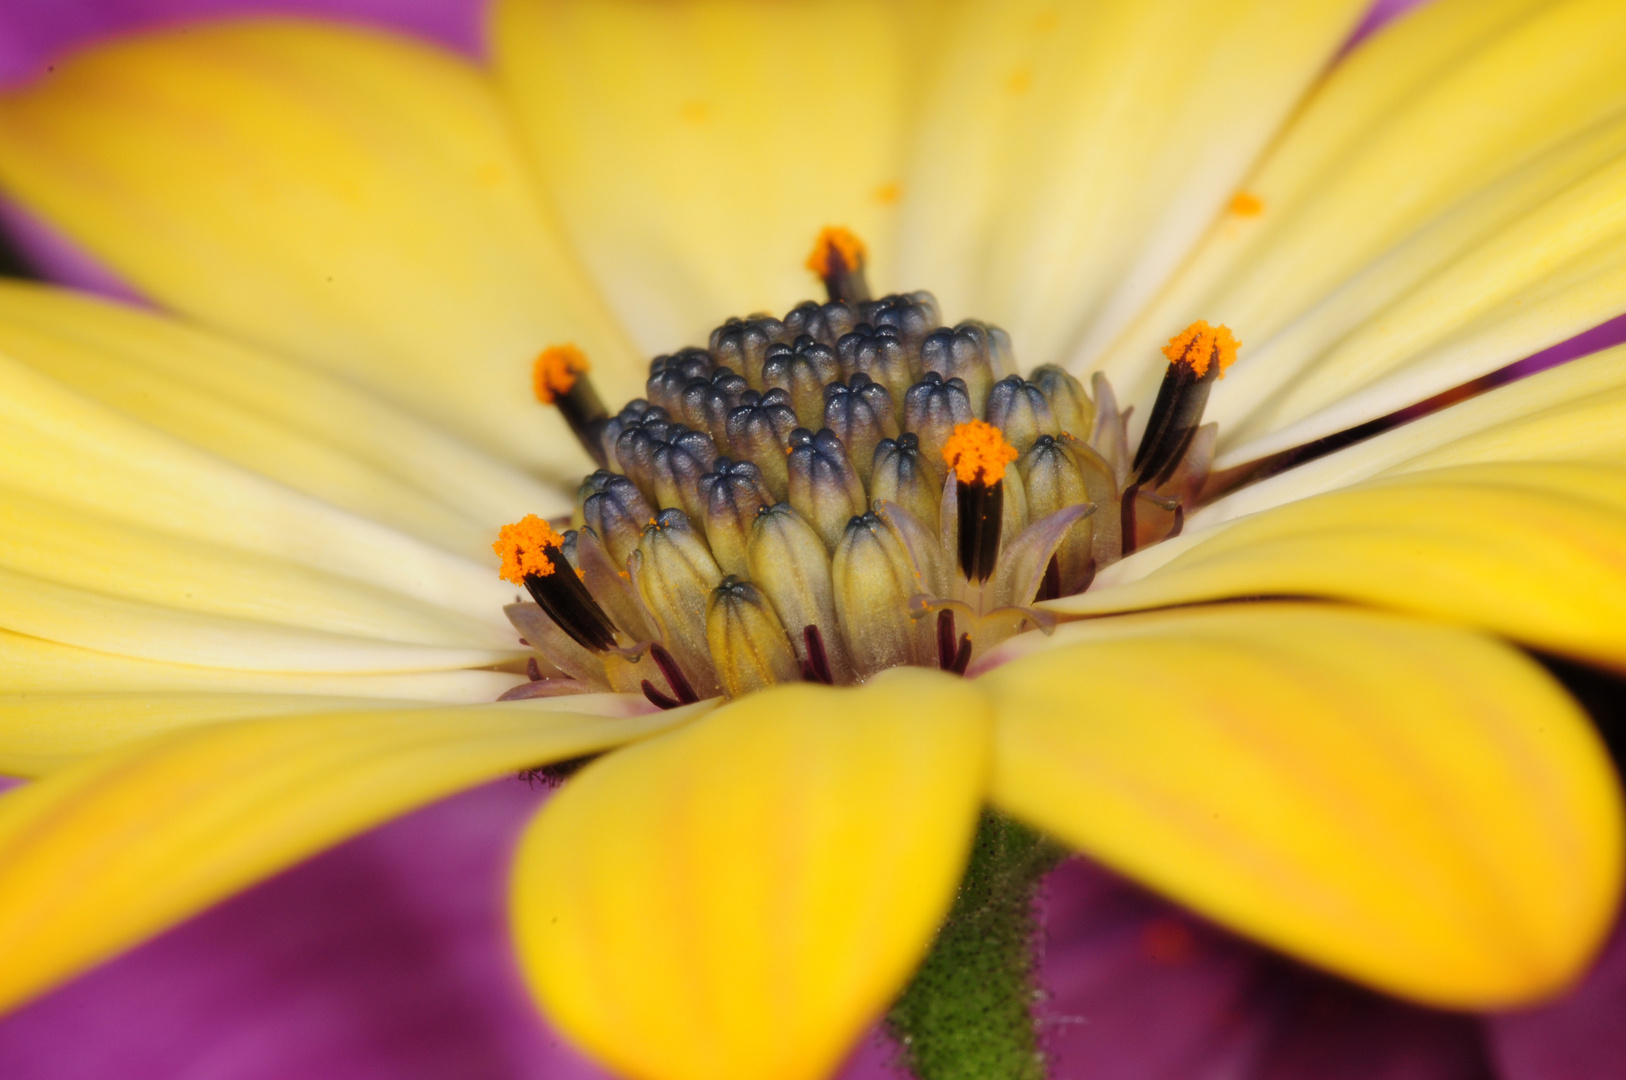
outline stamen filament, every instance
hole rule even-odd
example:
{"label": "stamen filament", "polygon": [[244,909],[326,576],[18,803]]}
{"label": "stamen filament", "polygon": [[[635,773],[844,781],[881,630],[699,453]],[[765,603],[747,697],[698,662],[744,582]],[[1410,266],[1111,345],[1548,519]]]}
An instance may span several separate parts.
{"label": "stamen filament", "polygon": [[830,301],[860,302],[870,300],[870,294],[865,273],[866,250],[859,238],[848,229],[840,227],[827,227],[822,230],[806,263],[807,267],[820,277],[824,284]]}
{"label": "stamen filament", "polygon": [[586,375],[591,366],[584,353],[572,343],[547,347],[539,354],[533,365],[533,390],[539,403],[556,406],[579,442],[601,468],[606,467],[607,459],[602,436],[609,417],[605,406]]}
{"label": "stamen filament", "polygon": [[1226,326],[1212,327],[1200,320],[1172,339],[1163,351],[1170,361],[1132,465],[1133,484],[1155,487],[1167,481],[1178,467],[1200,423],[1213,384],[1233,362],[1240,345]]}

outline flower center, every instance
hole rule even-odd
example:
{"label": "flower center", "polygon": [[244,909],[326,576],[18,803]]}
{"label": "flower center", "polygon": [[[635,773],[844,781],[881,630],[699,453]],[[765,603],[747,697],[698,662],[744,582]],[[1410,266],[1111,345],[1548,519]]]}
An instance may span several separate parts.
{"label": "flower center", "polygon": [[963,673],[973,655],[1028,627],[1048,631],[1054,619],[1034,603],[1085,590],[1098,569],[1139,547],[1174,535],[1206,479],[1215,428],[1199,426],[1209,390],[1235,358],[1238,344],[1228,329],[1199,322],[1172,339],[1165,353],[1171,361],[1137,453],[1128,455],[1127,420],[1104,377],[1096,374],[1092,393],[1060,366],[1019,374],[1008,335],[974,319],[944,327],[936,300],[926,291],[869,299],[862,244],[846,230],[826,229],[807,263],[826,285],[827,302],[804,301],[783,316],[732,317],[711,332],[708,344],[653,359],[645,394],[610,416],[591,386],[587,359],[573,346],[551,346],[535,361],[536,396],[559,411],[600,468],[582,482],[572,527],[562,534],[534,516],[504,528],[497,544],[505,579],[524,585],[536,603],[510,605],[508,615],[540,657],[531,682],[508,697],[613,690],[642,693],[664,708],[720,693],[733,697],[783,681],[858,682],[887,667],[914,663]]}

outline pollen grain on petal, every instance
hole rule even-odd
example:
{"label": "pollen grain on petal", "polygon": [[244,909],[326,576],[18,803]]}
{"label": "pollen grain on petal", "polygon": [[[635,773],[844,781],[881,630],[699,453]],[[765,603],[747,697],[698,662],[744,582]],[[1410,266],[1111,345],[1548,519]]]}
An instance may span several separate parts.
{"label": "pollen grain on petal", "polygon": [[1169,341],[1162,353],[1173,363],[1184,363],[1190,366],[1193,374],[1200,378],[1208,372],[1211,363],[1218,361],[1218,378],[1223,378],[1225,371],[1235,362],[1241,344],[1224,324],[1214,327],[1199,319]]}
{"label": "pollen grain on petal", "polygon": [[563,344],[548,347],[539,354],[533,364],[533,385],[536,399],[543,404],[553,404],[558,397],[568,393],[575,385],[579,376],[589,371],[591,366],[585,354],[573,344]]}
{"label": "pollen grain on petal", "polygon": [[498,540],[491,545],[503,562],[498,574],[505,580],[517,585],[523,585],[528,576],[545,577],[554,573],[554,564],[546,552],[550,548],[557,550],[565,539],[545,521],[534,514],[527,516],[518,522],[501,526]]}
{"label": "pollen grain on petal", "polygon": [[806,266],[821,278],[827,279],[835,275],[861,269],[865,263],[867,251],[861,240],[853,232],[843,227],[832,226],[822,229],[806,262]]}
{"label": "pollen grain on petal", "polygon": [[988,485],[1002,480],[1007,465],[1019,458],[1019,452],[1004,437],[996,426],[980,420],[955,425],[953,433],[945,443],[942,452],[945,460],[954,470],[960,483],[970,483],[979,479]]}
{"label": "pollen grain on petal", "polygon": [[1263,200],[1256,195],[1246,191],[1238,191],[1233,196],[1228,207],[1231,213],[1244,217],[1256,217],[1263,213],[1265,206]]}

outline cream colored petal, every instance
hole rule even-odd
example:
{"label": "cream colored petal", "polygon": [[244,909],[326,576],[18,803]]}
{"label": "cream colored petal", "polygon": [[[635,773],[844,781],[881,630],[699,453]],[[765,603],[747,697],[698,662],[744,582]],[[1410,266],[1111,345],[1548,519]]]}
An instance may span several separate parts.
{"label": "cream colored petal", "polygon": [[1377,480],[1292,503],[1178,538],[1169,558],[1155,546],[1140,565],[1125,564],[1085,593],[1045,604],[1059,613],[1089,615],[1231,598],[1314,596],[1347,600],[1490,630],[1522,644],[1626,670],[1626,477],[1626,467],[1572,464],[1502,463],[1443,468]]}
{"label": "cream colored petal", "polygon": [[939,4],[882,0],[802,0],[768,5],[742,0],[500,0],[492,16],[495,65],[566,231],[623,322],[646,351],[663,352],[698,341],[726,316],[761,309],[780,311],[823,290],[804,264],[821,227],[844,224],[866,240],[873,262],[869,280],[879,288],[930,286],[895,281],[894,234],[898,204],[915,197],[903,175],[912,82],[937,29]]}
{"label": "cream colored petal", "polygon": [[401,404],[469,441],[518,461],[575,472],[587,462],[557,418],[541,412],[529,395],[529,361],[546,344],[573,340],[595,358],[607,389],[624,396],[638,378],[627,346],[558,237],[485,80],[465,61],[407,39],[315,22],[259,20],[192,25],[102,44],[61,62],[40,83],[0,98],[0,182],[14,198],[61,227],[145,293],[204,322],[319,365]]}
{"label": "cream colored petal", "polygon": [[66,977],[297,861],[392,816],[505,772],[598,751],[683,722],[678,712],[622,719],[577,715],[555,703],[524,702],[473,707],[317,714],[215,724],[162,735],[84,762],[0,796],[0,950],[8,959],[0,969],[0,1006],[14,1006]]}
{"label": "cream colored petal", "polygon": [[116,522],[277,559],[378,587],[500,627],[500,607],[514,592],[497,579],[493,570],[294,491],[83,396],[27,366],[0,354],[0,487]]}
{"label": "cream colored petal", "polygon": [[1509,461],[1586,461],[1608,464],[1626,462],[1626,348],[1622,346],[1578,359],[1482,394],[1237,491],[1203,507],[1186,518],[1186,529],[1193,531],[1380,475],[1392,475],[1451,465]]}
{"label": "cream colored petal", "polygon": [[512,646],[469,647],[426,645],[337,634],[132,600],[73,587],[0,567],[0,626],[16,632],[103,652],[174,663],[248,670],[294,672],[390,673],[486,666],[524,658],[526,651],[515,642]]}
{"label": "cream colored petal", "polygon": [[[410,708],[411,703],[377,698],[258,693],[0,693],[0,775],[37,776],[59,770],[77,761],[151,736],[203,724],[290,715]],[[648,703],[640,695],[588,694],[548,702],[573,714],[624,718],[648,712]]]}
{"label": "cream colored petal", "polygon": [[560,488],[542,483],[367,394],[320,373],[151,312],[28,284],[0,282],[0,352],[103,404],[166,431],[234,463],[327,502],[461,554],[486,559],[495,526],[528,513],[556,514],[568,511],[569,501]]}
{"label": "cream colored petal", "polygon": [[636,1080],[812,1080],[826,1076],[902,985],[924,952],[959,880],[986,785],[989,704],[961,680],[905,667],[886,672],[859,690],[787,685],[744,697],[698,724],[591,765],[548,806],[522,840],[511,891],[520,958],[532,987],[560,1027],[611,1069]]}
{"label": "cream colored petal", "polygon": [[[40,500],[0,485],[0,576],[21,576],[104,596],[138,601],[173,610],[386,641],[455,648],[512,651],[516,646],[516,632],[504,621],[477,618],[292,562],[178,537]],[[0,625],[42,633],[15,621],[24,607],[20,593],[0,587]],[[75,623],[98,618],[88,611],[54,608],[49,616]]]}
{"label": "cream colored petal", "polygon": [[1151,395],[1161,364],[1155,351],[1169,335],[1196,317],[1228,323],[1244,343],[1242,359],[1214,395],[1209,415],[1221,424],[1220,467],[1349,427],[1494,369],[1618,314],[1626,264],[1620,257],[1626,151],[1626,10],[1612,0],[1441,0],[1392,25],[1333,71],[1245,186],[1260,211],[1223,217],[1165,294],[1119,337],[1103,364],[1121,394],[1133,401]]}
{"label": "cream colored petal", "polygon": [[523,675],[490,670],[419,671],[389,674],[285,673],[155,662],[100,652],[0,630],[0,692],[39,694],[66,693],[193,693],[339,696],[357,698],[383,698],[442,703],[489,703],[526,679]]}
{"label": "cream colored petal", "polygon": [[410,707],[409,703],[382,699],[333,697],[316,695],[140,693],[0,693],[0,774],[35,777],[56,771],[96,753],[168,731],[210,723],[286,715]]}
{"label": "cream colored petal", "polygon": [[1260,604],[1160,613],[1065,627],[1053,643],[979,680],[998,705],[994,798],[1001,806],[1206,915],[1301,959],[1409,1000],[1454,1008],[1495,1009],[1550,996],[1578,977],[1609,931],[1621,896],[1623,806],[1609,758],[1585,716],[1540,668],[1515,650],[1473,633],[1347,609],[1295,604]]}
{"label": "cream colored petal", "polygon": [[929,99],[908,175],[900,285],[935,289],[951,317],[990,318],[1012,333],[1018,357],[1028,366],[1093,355],[1146,303],[1232,196],[1237,184],[1336,50],[1366,4],[1342,0],[1282,4],[1258,0],[1113,0],[1062,5],[1046,0],[970,0],[954,7],[952,37],[933,58]]}

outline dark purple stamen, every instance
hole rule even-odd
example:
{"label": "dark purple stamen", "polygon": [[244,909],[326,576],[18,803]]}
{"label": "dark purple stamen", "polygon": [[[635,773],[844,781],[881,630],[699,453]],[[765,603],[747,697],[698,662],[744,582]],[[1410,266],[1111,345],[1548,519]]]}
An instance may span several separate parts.
{"label": "dark purple stamen", "polygon": [[953,611],[944,608],[937,613],[936,635],[940,669],[947,671],[952,669],[956,656],[955,631],[955,621]]}
{"label": "dark purple stamen", "polygon": [[810,624],[804,627],[803,638],[808,658],[801,663],[804,681],[833,685],[835,682],[823,641],[821,633],[816,625]]}
{"label": "dark purple stamen", "polygon": [[527,659],[527,675],[530,681],[534,682],[542,680],[542,675],[536,658],[532,657]]}
{"label": "dark purple stamen", "polygon": [[685,704],[696,702],[700,699],[670,652],[657,642],[651,642],[649,651],[651,655],[676,697],[678,703]]}
{"label": "dark purple stamen", "polygon": [[972,642],[969,634],[962,634],[959,640],[958,649],[948,670],[958,675],[964,675],[968,667],[972,653]]}
{"label": "dark purple stamen", "polygon": [[641,683],[641,689],[647,699],[661,709],[666,710],[678,708],[682,703],[675,699],[668,696],[657,690],[649,680],[645,679]]}

